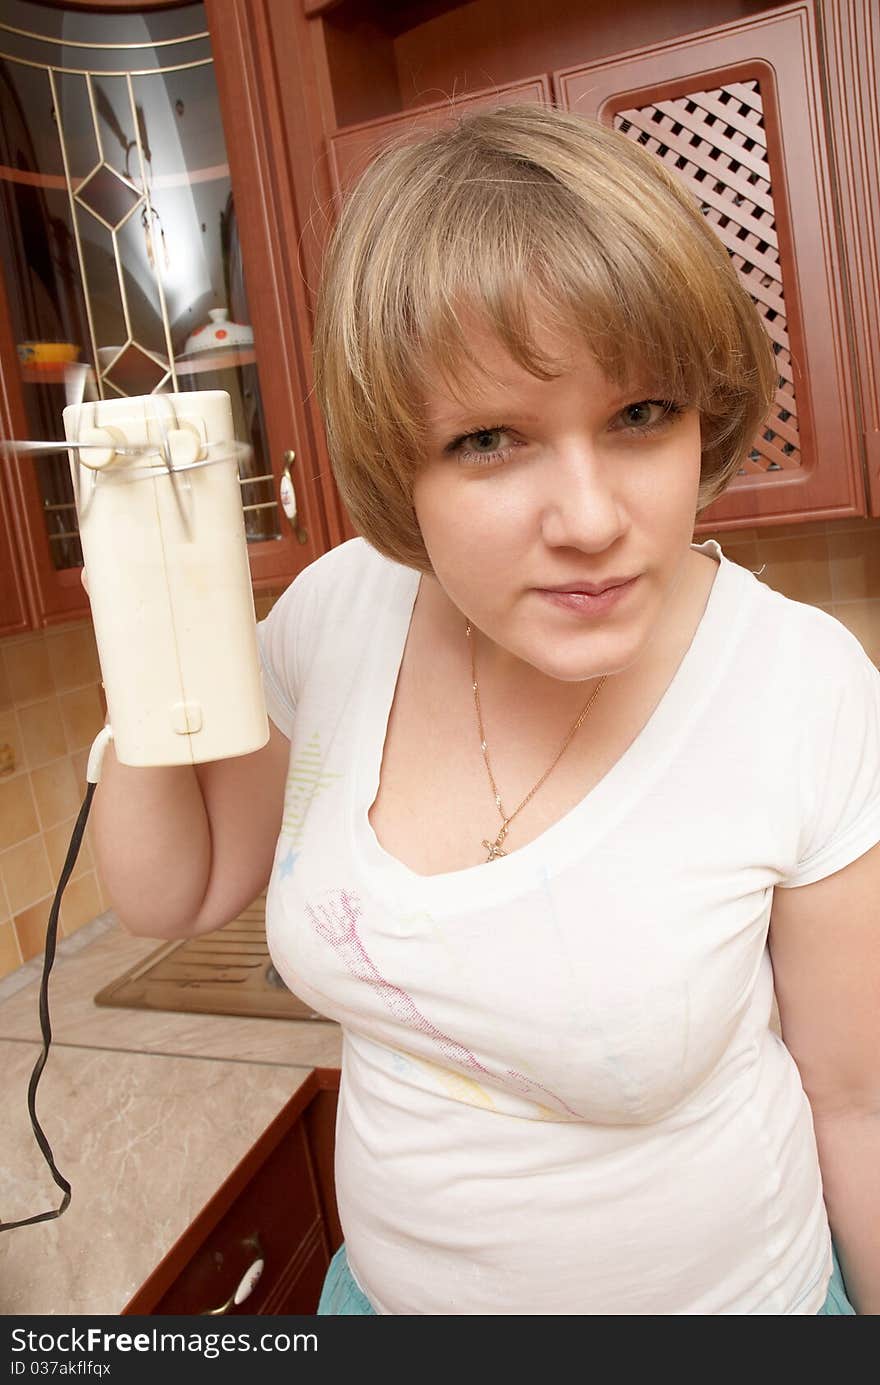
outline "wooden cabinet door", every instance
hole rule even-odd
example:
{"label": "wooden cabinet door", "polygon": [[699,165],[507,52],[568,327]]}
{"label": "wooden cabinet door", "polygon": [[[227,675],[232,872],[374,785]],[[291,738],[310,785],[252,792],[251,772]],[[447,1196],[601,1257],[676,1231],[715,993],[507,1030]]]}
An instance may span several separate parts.
{"label": "wooden cabinet door", "polygon": [[[34,610],[29,600],[26,582],[27,568],[22,560],[26,539],[20,522],[21,498],[17,493],[18,475],[11,456],[0,454],[0,637],[25,632],[34,626]],[[8,317],[2,280],[0,275],[0,359],[14,350],[12,335],[8,330]],[[8,393],[0,387],[0,441],[15,435]]]}
{"label": "wooden cabinet door", "polygon": [[335,1131],[341,1071],[316,1067],[125,1306],[120,1314],[243,1315],[315,1314],[330,1258],[343,1240],[335,1199],[334,1172]]}
{"label": "wooden cabinet door", "polygon": [[[327,1253],[316,1189],[304,1127],[300,1121],[285,1136],[152,1311],[159,1314],[266,1314],[313,1311],[313,1307],[299,1302],[294,1287],[318,1250],[326,1273]],[[243,1291],[250,1286],[249,1272],[254,1285],[239,1304],[228,1302],[245,1279]]]}
{"label": "wooden cabinet door", "polygon": [[291,471],[307,534],[306,544],[298,554],[289,548],[278,556],[274,566],[278,574],[291,578],[308,562],[349,535],[342,533],[340,504],[326,454],[320,416],[312,400],[311,323],[307,290],[300,259],[303,228],[294,197],[294,166],[303,162],[306,122],[299,124],[296,144],[286,141],[281,100],[304,101],[303,91],[290,92],[288,80],[298,86],[296,52],[285,55],[294,70],[278,88],[277,55],[262,6],[252,0],[205,0],[231,174],[241,211],[242,253],[252,306],[273,468],[280,477],[288,450],[297,452]]}
{"label": "wooden cabinet door", "polygon": [[841,242],[849,288],[856,369],[860,393],[868,491],[868,514],[880,518],[880,172],[880,18],[880,0],[823,0],[819,10],[826,82],[827,113],[834,160]]}
{"label": "wooden cabinet door", "polygon": [[776,524],[797,519],[830,519],[866,513],[839,246],[835,234],[831,173],[825,135],[813,5],[798,3],[746,20],[554,74],[558,105],[600,118],[660,157],[690,188],[733,259],[741,279],[757,305],[775,349],[780,380],[774,408],[739,476],[706,512],[700,525],[739,527],[763,518]]}
{"label": "wooden cabinet door", "polygon": [[17,550],[13,545],[17,530],[13,522],[13,510],[5,475],[0,477],[0,637],[24,632],[30,629],[32,624],[26,604],[23,574]]}

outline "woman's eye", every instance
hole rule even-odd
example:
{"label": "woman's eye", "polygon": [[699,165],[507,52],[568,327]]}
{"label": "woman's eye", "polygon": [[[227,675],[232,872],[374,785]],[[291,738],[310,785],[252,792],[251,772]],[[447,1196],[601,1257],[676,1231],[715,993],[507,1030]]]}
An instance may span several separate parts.
{"label": "woman's eye", "polygon": [[[467,464],[480,464],[504,459],[516,444],[510,442],[511,435],[507,429],[500,425],[480,429],[455,439],[446,450],[457,455],[459,460]],[[508,440],[505,446],[504,439]]]}
{"label": "woman's eye", "polygon": [[681,413],[681,408],[672,401],[654,400],[643,400],[626,406],[621,412],[625,430],[640,433],[650,432],[671,421],[672,417]]}

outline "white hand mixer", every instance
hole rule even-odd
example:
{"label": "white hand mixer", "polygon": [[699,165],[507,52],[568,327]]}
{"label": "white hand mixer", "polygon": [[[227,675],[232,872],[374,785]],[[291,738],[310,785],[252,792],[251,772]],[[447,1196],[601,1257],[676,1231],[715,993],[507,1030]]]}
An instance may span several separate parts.
{"label": "white hand mixer", "polygon": [[4,450],[23,454],[68,451],[100,665],[110,721],[92,744],[87,771],[87,789],[49,918],[40,999],[43,1048],[29,1081],[28,1106],[35,1137],[64,1196],[58,1209],[0,1225],[2,1231],[60,1216],[70,1203],[70,1184],[60,1175],[36,1115],[35,1093],[52,1038],[48,1010],[48,978],[54,958],[61,896],[75,864],[107,742],[113,740],[118,761],[129,766],[171,766],[234,757],[260,749],[269,739],[237,463],[250,449],[235,440],[229,394],[218,391],[83,401],[89,369],[78,365],[67,370],[68,405],[63,412],[66,442],[12,442]]}
{"label": "white hand mixer", "polygon": [[265,745],[269,734],[260,670],[253,599],[237,464],[243,449],[234,439],[229,395],[219,391],[75,403],[63,410],[67,438],[80,444],[71,466],[76,482],[80,537],[112,733],[118,760],[131,766],[192,764],[245,754]]}

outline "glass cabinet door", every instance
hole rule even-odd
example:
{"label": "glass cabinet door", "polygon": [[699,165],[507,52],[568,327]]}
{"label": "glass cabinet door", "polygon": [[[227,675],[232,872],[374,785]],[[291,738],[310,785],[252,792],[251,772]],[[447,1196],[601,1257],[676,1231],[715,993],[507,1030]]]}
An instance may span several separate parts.
{"label": "glass cabinet door", "polygon": [[[0,259],[17,347],[28,438],[63,438],[64,361],[82,361],[94,369],[91,397],[108,398],[172,391],[223,390],[230,394],[237,438],[253,449],[240,470],[247,539],[252,543],[281,538],[251,327],[236,216],[204,9],[200,3],[141,14],[69,11],[23,0],[4,0],[0,25]],[[82,565],[67,455],[31,460],[36,470],[51,566],[57,571]]]}

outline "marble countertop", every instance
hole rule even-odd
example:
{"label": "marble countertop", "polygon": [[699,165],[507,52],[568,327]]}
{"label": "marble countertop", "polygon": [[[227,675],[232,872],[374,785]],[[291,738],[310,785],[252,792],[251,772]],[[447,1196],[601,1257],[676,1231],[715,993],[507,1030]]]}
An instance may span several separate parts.
{"label": "marble countertop", "polygon": [[[252,1019],[98,1007],[93,995],[162,944],[160,940],[130,937],[118,927],[111,911],[60,944],[48,986],[53,1041],[37,1093],[37,1112],[61,1174],[72,1184],[72,1201],[62,1217],[0,1234],[0,1314],[116,1315],[315,1067],[341,1065],[341,1031],[335,1022]],[[27,1110],[27,1084],[42,1047],[38,1010],[41,957],[0,984],[0,1052],[5,1132],[0,1184],[0,1218],[11,1222],[58,1206],[62,1196],[35,1141]]]}

